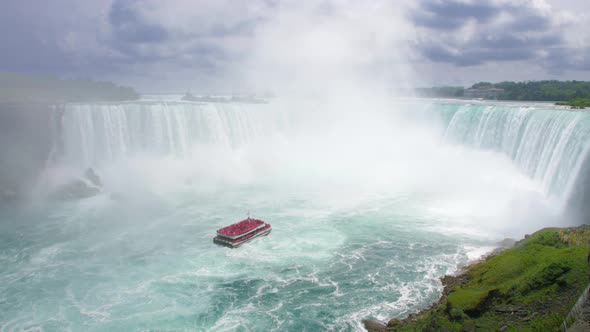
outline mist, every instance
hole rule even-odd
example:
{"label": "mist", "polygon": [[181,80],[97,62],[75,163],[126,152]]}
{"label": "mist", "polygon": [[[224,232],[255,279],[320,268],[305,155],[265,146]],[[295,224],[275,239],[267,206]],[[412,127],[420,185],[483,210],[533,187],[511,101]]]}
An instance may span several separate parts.
{"label": "mist", "polygon": [[[148,192],[161,195],[168,191],[191,188],[200,192],[220,192],[238,186],[266,186],[331,204],[341,204],[349,209],[376,196],[397,197],[429,197],[428,209],[449,215],[448,222],[461,224],[463,231],[489,224],[502,236],[518,236],[553,221],[556,212],[542,187],[501,153],[480,151],[445,140],[445,124],[436,114],[425,120],[412,115],[432,106],[401,102],[395,98],[423,75],[410,65],[413,54],[411,46],[413,30],[405,18],[412,5],[381,1],[369,3],[345,2],[305,2],[282,2],[270,9],[265,7],[254,12],[262,18],[246,38],[238,58],[231,60],[223,75],[229,86],[240,85],[239,91],[269,91],[277,96],[268,105],[252,108],[225,107],[192,109],[192,105],[146,106],[154,113],[154,127],[135,134],[130,127],[137,126],[136,111],[122,107],[109,107],[105,117],[101,118],[104,107],[71,107],[64,116],[66,145],[64,159],[54,167],[62,171],[47,171],[44,183],[54,187],[64,183],[63,174],[77,174],[76,168],[96,167],[105,179],[105,189],[111,192],[137,194]],[[220,122],[207,129],[211,137],[194,139],[195,126],[182,124],[190,112],[205,112],[210,117],[221,116]],[[139,147],[126,146],[140,140],[151,140],[157,140]],[[158,120],[170,129],[158,131]],[[548,218],[539,218],[539,214],[526,211],[542,211]],[[167,134],[173,147],[167,146]]]}
{"label": "mist", "polygon": [[237,62],[237,72],[242,73],[248,88],[263,91],[267,90],[275,91],[282,96],[293,94],[311,94],[340,99],[346,96],[384,97],[394,94],[396,88],[412,86],[412,69],[408,64],[411,53],[410,43],[412,31],[404,17],[407,12],[408,4],[380,1],[365,3],[350,1],[317,3],[312,1],[286,2],[279,4],[274,15],[255,28],[252,39],[244,58],[244,62]]}
{"label": "mist", "polygon": [[[473,2],[352,1],[112,1],[78,4],[76,14],[61,21],[61,8],[54,5],[37,23],[51,21],[50,30],[65,39],[45,39],[47,60],[68,59],[31,75],[15,74],[0,75],[0,98],[21,106],[0,114],[0,267],[0,330],[131,330],[144,329],[217,331],[364,330],[361,321],[368,318],[383,320],[419,311],[439,299],[442,289],[440,278],[491,251],[505,238],[518,239],[545,226],[567,226],[577,222],[572,203],[585,206],[590,147],[590,114],[564,110],[547,103],[420,99],[411,92],[424,82],[456,79],[452,72],[441,76],[436,60],[446,69],[454,59],[458,74],[471,65],[479,76],[483,66],[468,57],[477,52],[482,62],[501,61],[486,52],[490,44],[501,49],[505,41],[529,42],[537,37],[503,39],[500,32],[472,42],[473,36],[511,24],[513,18],[502,0],[477,7]],[[272,225],[272,232],[232,250],[211,243],[221,228],[251,216]],[[548,19],[541,0],[521,5],[536,19]],[[437,21],[448,3],[467,12],[449,15],[449,21]],[[55,77],[42,76],[43,71],[60,73]],[[553,62],[550,53],[537,56]],[[34,33],[26,42],[35,45]],[[558,25],[552,21],[539,27]]]}

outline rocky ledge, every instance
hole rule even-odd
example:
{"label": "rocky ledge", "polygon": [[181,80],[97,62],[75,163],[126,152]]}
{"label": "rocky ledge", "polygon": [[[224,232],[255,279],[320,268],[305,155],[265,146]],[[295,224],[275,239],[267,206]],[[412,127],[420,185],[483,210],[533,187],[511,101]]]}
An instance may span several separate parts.
{"label": "rocky ledge", "polygon": [[588,252],[590,245],[590,226],[582,226],[567,228],[546,228],[526,237],[522,241],[516,242],[512,248],[494,252],[488,257],[467,267],[459,274],[441,278],[444,288],[440,300],[424,310],[401,319],[392,319],[386,324],[378,321],[366,320],[364,324],[368,331],[544,331],[552,331],[559,330],[561,324],[588,284],[589,276]]}

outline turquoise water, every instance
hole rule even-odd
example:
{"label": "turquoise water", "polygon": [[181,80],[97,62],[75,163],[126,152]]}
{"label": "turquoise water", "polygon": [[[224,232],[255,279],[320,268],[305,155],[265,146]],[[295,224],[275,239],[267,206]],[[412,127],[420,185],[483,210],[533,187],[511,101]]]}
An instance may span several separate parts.
{"label": "turquoise water", "polygon": [[442,113],[447,125],[445,136],[447,140],[458,142],[482,149],[498,151],[510,157],[518,166],[530,176],[541,183],[546,193],[567,196],[590,146],[590,112],[556,109],[554,105],[546,104],[531,105],[521,104],[492,103],[492,104],[475,105],[455,104],[439,105],[435,108]]}
{"label": "turquoise water", "polygon": [[[44,175],[34,203],[20,211],[3,210],[0,216],[0,331],[183,331],[361,331],[361,319],[372,318],[384,320],[413,313],[438,299],[441,289],[439,278],[493,248],[495,242],[507,236],[518,237],[546,225],[567,224],[561,216],[561,206],[588,148],[588,114],[523,106],[445,104],[441,105],[405,104],[402,115],[363,113],[362,119],[354,116],[357,112],[296,117],[275,105],[205,105],[151,102],[123,104],[70,105],[63,118],[65,146],[55,146],[59,162]],[[93,198],[70,202],[53,202],[38,198],[68,177],[73,176],[91,164],[104,179],[103,193]],[[213,245],[214,230],[245,217],[247,212],[274,225],[271,234],[234,250]],[[425,112],[408,113],[408,105]]]}
{"label": "turquoise water", "polygon": [[[341,210],[319,205],[300,197],[270,199],[260,189],[244,188],[237,192],[221,192],[214,196],[193,195],[186,193],[173,195],[165,202],[154,197],[148,206],[142,200],[141,209],[131,208],[133,201],[119,202],[105,196],[92,198],[84,202],[52,207],[48,215],[29,215],[27,220],[10,218],[2,223],[0,253],[0,318],[2,331],[33,330],[55,331],[205,330],[217,331],[308,330],[357,330],[361,319],[400,316],[425,306],[437,299],[440,289],[439,276],[454,271],[458,264],[468,261],[467,252],[488,243],[462,235],[445,235],[429,227],[437,222],[435,216],[420,216],[420,204],[410,204],[402,197]],[[257,215],[273,224],[273,233],[235,250],[214,246],[211,241],[216,229],[232,221],[247,209],[256,209]]]}

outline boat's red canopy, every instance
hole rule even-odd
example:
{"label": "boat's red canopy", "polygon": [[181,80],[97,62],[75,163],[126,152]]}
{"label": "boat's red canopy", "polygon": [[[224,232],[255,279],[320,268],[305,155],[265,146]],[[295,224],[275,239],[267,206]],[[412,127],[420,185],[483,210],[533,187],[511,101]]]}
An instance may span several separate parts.
{"label": "boat's red canopy", "polygon": [[246,233],[264,224],[264,221],[256,219],[249,218],[217,230],[219,234],[233,237],[242,234]]}

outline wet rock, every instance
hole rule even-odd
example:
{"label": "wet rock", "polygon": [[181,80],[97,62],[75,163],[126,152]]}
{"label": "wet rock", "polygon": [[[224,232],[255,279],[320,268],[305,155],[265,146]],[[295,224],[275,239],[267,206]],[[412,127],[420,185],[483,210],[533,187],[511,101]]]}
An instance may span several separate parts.
{"label": "wet rock", "polygon": [[93,169],[94,168],[89,168],[85,171],[84,175],[86,179],[90,181],[93,185],[100,188],[101,186],[102,188],[102,182],[100,178]]}
{"label": "wet rock", "polygon": [[92,197],[97,195],[100,193],[100,189],[89,185],[84,181],[80,179],[76,179],[67,184],[63,186],[53,193],[52,197],[55,199],[64,200],[71,200],[82,199]]}
{"label": "wet rock", "polygon": [[197,98],[192,94],[187,92],[181,99],[181,100],[186,101],[195,101]]}
{"label": "wet rock", "polygon": [[370,332],[382,332],[386,331],[387,327],[387,325],[382,322],[375,320],[363,320],[362,322],[366,329]]}

